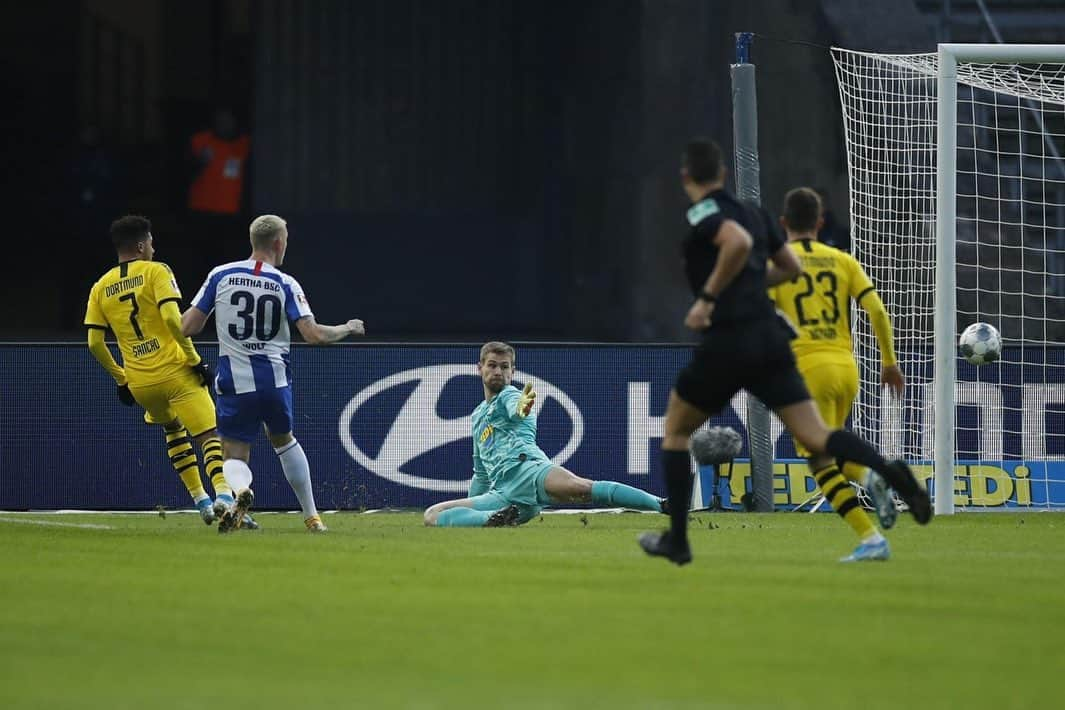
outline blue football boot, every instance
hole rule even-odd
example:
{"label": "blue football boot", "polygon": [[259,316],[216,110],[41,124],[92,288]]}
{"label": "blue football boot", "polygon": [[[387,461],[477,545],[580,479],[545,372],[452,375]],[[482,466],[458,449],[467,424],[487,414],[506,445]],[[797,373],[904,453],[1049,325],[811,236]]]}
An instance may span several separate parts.
{"label": "blue football boot", "polygon": [[209,526],[215,522],[216,516],[212,504],[212,502],[208,497],[196,502],[196,507],[204,523]]}
{"label": "blue football boot", "polygon": [[882,539],[881,541],[872,543],[862,543],[849,555],[840,559],[841,562],[880,561],[887,561],[890,557],[890,547],[887,539]]}
{"label": "blue football boot", "polygon": [[898,512],[893,493],[882,476],[874,471],[870,471],[866,488],[881,526],[884,530],[891,529],[897,521]]}

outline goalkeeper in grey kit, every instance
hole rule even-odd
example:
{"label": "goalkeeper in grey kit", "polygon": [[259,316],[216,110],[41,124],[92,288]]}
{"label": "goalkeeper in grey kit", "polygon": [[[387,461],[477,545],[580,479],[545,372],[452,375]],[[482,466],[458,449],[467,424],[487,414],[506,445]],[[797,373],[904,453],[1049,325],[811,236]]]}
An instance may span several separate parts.
{"label": "goalkeeper in grey kit", "polygon": [[495,527],[521,524],[538,515],[544,505],[591,503],[664,513],[662,499],[628,485],[610,481],[590,481],[554,464],[536,443],[535,393],[530,382],[520,391],[510,384],[514,374],[515,350],[503,342],[489,342],[482,347],[478,364],[486,399],[472,413],[473,457],[473,474],[467,498],[442,502],[428,508],[424,515],[425,525],[445,527]]}

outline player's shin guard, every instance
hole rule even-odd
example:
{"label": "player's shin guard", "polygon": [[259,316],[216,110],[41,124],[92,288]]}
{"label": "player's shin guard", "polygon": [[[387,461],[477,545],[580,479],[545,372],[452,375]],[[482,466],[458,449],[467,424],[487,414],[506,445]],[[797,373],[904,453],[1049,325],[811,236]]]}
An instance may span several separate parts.
{"label": "player's shin guard", "polygon": [[232,495],[232,491],[224,476],[223,469],[223,457],[221,440],[216,436],[211,436],[202,443],[202,450],[206,472],[213,488],[216,497],[220,495]]}
{"label": "player's shin guard", "polygon": [[458,507],[448,509],[440,513],[437,518],[436,526],[441,527],[483,527],[488,520],[496,511],[482,511],[469,508]]}
{"label": "player's shin guard", "polygon": [[233,491],[239,492],[245,489],[250,489],[252,483],[253,475],[251,470],[247,463],[239,459],[226,459],[223,464],[223,470],[226,481]]}
{"label": "player's shin guard", "polygon": [[593,483],[591,493],[591,499],[593,503],[610,506],[616,506],[639,510],[653,511],[657,512],[661,510],[661,504],[659,499],[644,491],[627,485],[611,481],[598,481]]}
{"label": "player's shin guard", "polygon": [[309,464],[304,451],[298,441],[294,440],[275,450],[279,458],[286,478],[296,495],[301,507],[304,519],[308,519],[318,515],[316,507],[311,482]]}
{"label": "player's shin guard", "polygon": [[873,446],[850,431],[840,429],[832,432],[827,439],[825,448],[827,453],[838,460],[860,464],[876,471],[890,481],[894,475],[887,462],[876,450]]}
{"label": "player's shin guard", "polygon": [[192,440],[184,426],[165,427],[167,450],[171,463],[194,501],[198,501],[207,497],[202,482],[199,465],[192,446]]}
{"label": "player's shin guard", "polygon": [[679,451],[663,449],[662,457],[671,522],[671,539],[674,545],[684,549],[688,548],[687,525],[693,487],[693,477],[690,456],[687,450]]}
{"label": "player's shin guard", "polygon": [[858,535],[859,539],[864,540],[875,534],[876,530],[869,517],[861,506],[853,488],[841,473],[837,465],[831,464],[813,472],[814,477],[830,505]]}

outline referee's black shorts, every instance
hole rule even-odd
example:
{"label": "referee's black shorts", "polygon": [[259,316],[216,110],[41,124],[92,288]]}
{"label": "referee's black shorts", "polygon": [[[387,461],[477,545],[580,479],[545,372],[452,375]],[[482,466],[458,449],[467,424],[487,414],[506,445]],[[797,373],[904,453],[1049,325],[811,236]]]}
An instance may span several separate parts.
{"label": "referee's black shorts", "polygon": [[675,387],[677,394],[685,401],[710,415],[718,414],[741,388],[761,400],[770,409],[776,409],[810,399],[810,395],[798,370],[790,344],[791,332],[779,318],[773,317],[756,321],[715,324],[706,332],[703,342],[695,349],[691,362],[678,374]]}

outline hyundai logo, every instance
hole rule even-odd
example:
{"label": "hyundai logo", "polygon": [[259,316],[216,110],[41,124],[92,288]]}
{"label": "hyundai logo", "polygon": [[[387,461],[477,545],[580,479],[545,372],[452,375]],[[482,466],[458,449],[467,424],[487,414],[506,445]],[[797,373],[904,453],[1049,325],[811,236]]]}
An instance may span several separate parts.
{"label": "hyundai logo", "polygon": [[[403,371],[381,379],[360,391],[348,402],[341,414],[339,422],[339,436],[344,449],[361,466],[375,475],[395,484],[436,492],[465,492],[472,472],[472,458],[466,458],[461,471],[440,470],[441,478],[414,475],[403,470],[410,462],[424,455],[471,436],[469,412],[454,418],[442,418],[438,413],[442,394],[452,379],[473,377],[478,386],[481,380],[476,365],[463,363],[435,365]],[[394,388],[414,382],[415,387],[402,404],[387,430],[376,454],[371,456],[356,443],[352,436],[353,421],[367,401]],[[572,424],[569,440],[559,452],[545,451],[558,465],[564,465],[579,447],[583,439],[584,425],[582,415],[573,400],[563,391],[547,381],[518,371],[514,376],[514,384],[520,388],[527,382],[532,383],[538,395],[533,411],[538,412],[546,401],[554,399],[561,407]],[[480,387],[472,401],[479,401]],[[446,458],[442,457],[441,466],[445,466]]]}

